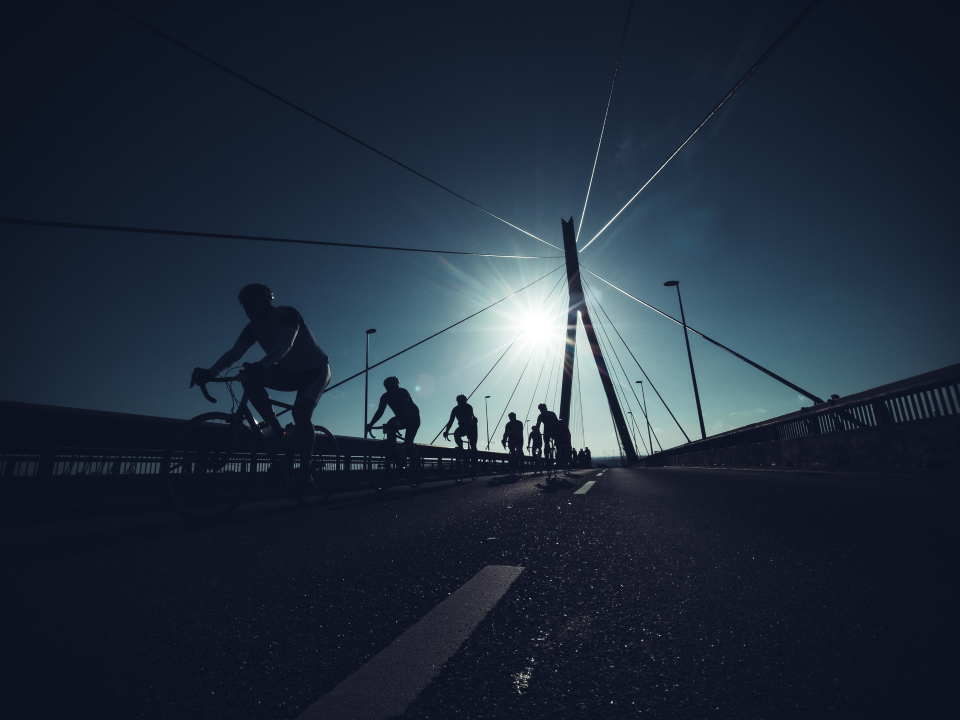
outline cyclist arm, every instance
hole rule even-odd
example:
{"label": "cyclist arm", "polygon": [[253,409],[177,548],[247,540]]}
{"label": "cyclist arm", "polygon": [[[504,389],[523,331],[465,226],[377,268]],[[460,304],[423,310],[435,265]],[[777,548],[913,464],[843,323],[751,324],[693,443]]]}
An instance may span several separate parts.
{"label": "cyclist arm", "polygon": [[253,345],[255,342],[255,337],[248,324],[241,333],[234,346],[229,350],[208,369],[213,376],[217,376],[233,367]]}
{"label": "cyclist arm", "polygon": [[382,416],[386,408],[387,402],[386,393],[381,398],[378,408],[373,417],[368,424],[368,428],[374,425]]}
{"label": "cyclist arm", "polygon": [[456,408],[451,410],[449,419],[444,429],[444,435],[448,435],[453,423],[455,418]]}

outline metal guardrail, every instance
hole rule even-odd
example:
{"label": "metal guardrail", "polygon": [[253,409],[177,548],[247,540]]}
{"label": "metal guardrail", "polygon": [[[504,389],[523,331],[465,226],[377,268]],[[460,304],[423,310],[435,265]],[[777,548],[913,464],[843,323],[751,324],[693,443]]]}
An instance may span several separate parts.
{"label": "metal guardrail", "polygon": [[679,446],[649,456],[641,461],[653,466],[673,456],[752,444],[847,432],[852,430],[960,415],[960,364],[877,388],[843,398],[834,398],[824,403],[782,416]]}
{"label": "metal guardrail", "polygon": [[[138,450],[99,448],[50,448],[0,446],[0,480],[4,485],[4,494],[13,507],[42,508],[125,500],[159,498],[163,495],[161,468],[165,453],[161,450]],[[422,482],[446,480],[455,477],[455,448],[417,445],[423,461]],[[337,466],[337,490],[345,492],[369,488],[365,454],[342,455]],[[508,472],[508,454],[478,451],[478,468],[481,476]],[[254,489],[268,487],[268,462],[264,459],[254,470]],[[374,442],[351,438],[349,444],[360,447],[373,446]],[[323,459],[333,465],[334,456],[315,455],[316,459]],[[525,464],[532,465],[532,458],[527,457]]]}

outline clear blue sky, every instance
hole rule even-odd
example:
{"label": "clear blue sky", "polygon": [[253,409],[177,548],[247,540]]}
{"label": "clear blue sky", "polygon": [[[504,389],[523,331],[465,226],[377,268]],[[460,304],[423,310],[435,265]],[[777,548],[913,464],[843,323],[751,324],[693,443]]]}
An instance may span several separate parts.
{"label": "clear blue sky", "polygon": [[[945,3],[922,2],[890,7],[844,0],[826,0],[615,223],[580,258],[588,268],[669,313],[677,314],[676,296],[662,281],[680,279],[689,324],[820,396],[843,395],[959,362],[957,72]],[[504,253],[555,254],[551,250],[93,3],[30,4],[8,11],[0,44],[5,93],[0,142],[0,216]],[[122,2],[124,8],[538,236],[560,246],[560,217],[580,219],[626,13],[627,2],[350,3]],[[0,361],[1,399],[187,418],[211,407],[187,383],[192,367],[212,364],[246,323],[235,297],[242,284],[263,282],[302,313],[331,360],[335,382],[363,368],[364,330],[375,326],[370,359],[380,360],[550,271],[559,261],[486,259],[0,226],[4,349]],[[803,2],[636,2],[582,234],[590,238],[622,206],[803,8]],[[457,392],[470,392],[547,296],[551,279],[389,363],[370,375],[374,400],[384,376],[394,373],[418,398],[427,442],[444,422]],[[808,401],[701,340],[691,338],[706,423],[712,433],[795,410]],[[599,299],[691,437],[697,422],[681,328],[594,281]],[[556,375],[556,332],[517,344],[476,394],[475,408],[490,394],[491,430],[529,361],[510,408],[525,418],[539,370]],[[616,447],[597,371],[580,343],[585,442],[598,454]],[[361,433],[363,380],[355,380],[323,397],[314,420],[341,435]],[[649,392],[651,418],[665,448],[684,439]],[[642,377],[620,346],[630,383]]]}

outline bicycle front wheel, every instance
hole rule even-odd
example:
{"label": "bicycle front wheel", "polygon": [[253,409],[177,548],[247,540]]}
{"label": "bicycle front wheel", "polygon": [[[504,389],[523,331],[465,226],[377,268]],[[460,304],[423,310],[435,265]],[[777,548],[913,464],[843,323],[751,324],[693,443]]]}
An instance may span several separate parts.
{"label": "bicycle front wheel", "polygon": [[334,490],[339,471],[340,457],[338,442],[333,434],[324,427],[315,426],[315,445],[309,476],[305,476],[296,486],[296,498],[302,504],[309,507],[321,505],[329,500]]}
{"label": "bicycle front wheel", "polygon": [[250,433],[239,416],[222,413],[208,413],[192,419],[165,455],[161,469],[167,496],[174,511],[186,520],[196,522],[208,521],[227,515],[241,503],[248,492],[257,460]]}
{"label": "bicycle front wheel", "polygon": [[393,483],[395,472],[395,466],[396,448],[391,449],[389,441],[380,441],[374,445],[372,449],[366,456],[364,462],[365,473],[369,484],[379,493],[384,493],[388,491]]}

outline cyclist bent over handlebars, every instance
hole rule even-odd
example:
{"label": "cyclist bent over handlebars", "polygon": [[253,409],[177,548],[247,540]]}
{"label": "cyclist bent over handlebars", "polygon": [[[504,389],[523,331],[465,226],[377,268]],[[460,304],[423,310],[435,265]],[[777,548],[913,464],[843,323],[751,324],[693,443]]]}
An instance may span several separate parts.
{"label": "cyclist bent over handlebars", "polygon": [[370,433],[373,426],[380,418],[388,405],[394,413],[394,417],[385,424],[386,433],[389,440],[393,440],[396,436],[399,429],[406,429],[404,441],[406,449],[406,457],[412,459],[416,457],[415,452],[414,440],[420,426],[420,416],[419,409],[406,389],[400,388],[398,377],[388,377],[382,382],[386,391],[381,397],[378,408],[372,419],[365,428],[365,436]]}
{"label": "cyclist bent over handlebars", "polygon": [[476,451],[478,436],[478,419],[475,415],[472,406],[468,404],[466,395],[460,394],[456,399],[457,404],[452,410],[447,424],[443,431],[444,440],[449,440],[449,431],[455,418],[459,424],[454,433],[454,440],[462,452],[463,446],[463,436],[468,438],[471,457],[471,464],[476,467]]}
{"label": "cyclist bent over handlebars", "polygon": [[256,363],[244,363],[241,382],[252,404],[270,429],[264,433],[278,451],[283,432],[266,390],[270,389],[297,393],[292,412],[295,423],[295,441],[301,452],[301,473],[309,474],[315,439],[312,414],[331,378],[328,356],[318,345],[299,312],[288,306],[273,306],[274,295],[266,285],[252,284],[241,289],[238,298],[250,322],[245,326],[234,346],[208,369],[194,368],[190,385],[203,385],[235,365],[254,344],[258,342],[267,355]]}

